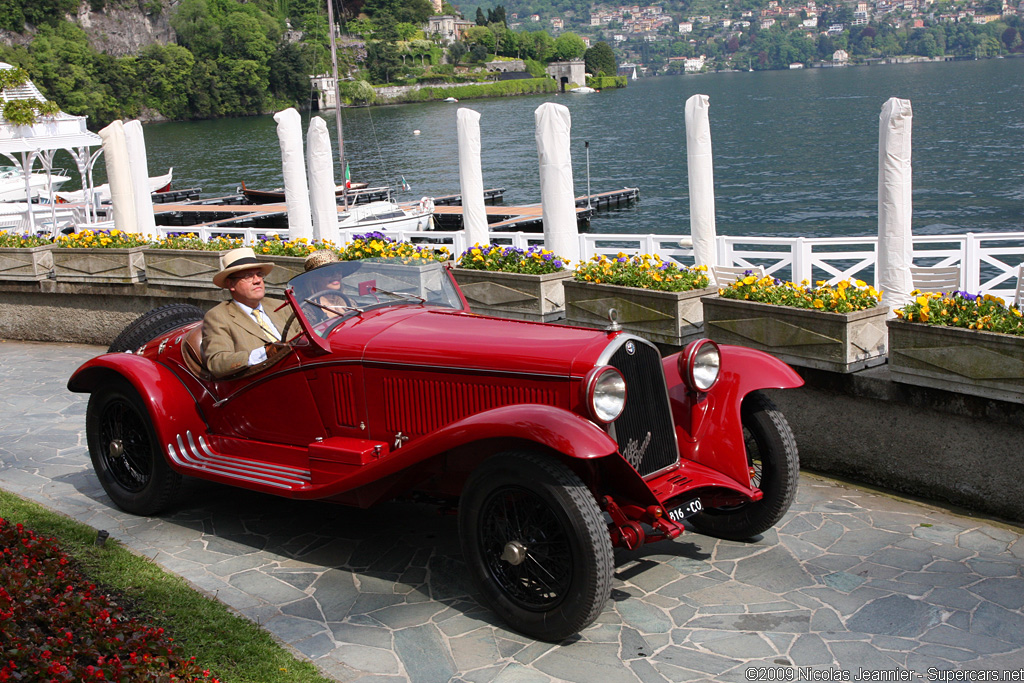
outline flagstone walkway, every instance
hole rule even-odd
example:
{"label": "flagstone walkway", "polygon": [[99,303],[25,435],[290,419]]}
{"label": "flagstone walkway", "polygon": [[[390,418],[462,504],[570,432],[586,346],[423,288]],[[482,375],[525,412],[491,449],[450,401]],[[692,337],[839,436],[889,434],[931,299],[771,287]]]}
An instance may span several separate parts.
{"label": "flagstone walkway", "polygon": [[78,364],[103,350],[99,347],[0,341],[0,487],[101,529],[256,622],[339,681],[537,681],[624,682],[629,681],[874,680],[965,680],[966,671],[994,671],[997,680],[1024,680],[1024,543],[1020,529],[965,517],[804,475],[797,501],[779,528],[753,543],[724,542],[694,533],[635,552],[616,551],[615,586],[603,616],[575,640],[557,645],[536,642],[507,630],[474,600],[459,550],[454,517],[419,504],[396,503],[365,511],[319,503],[290,501],[202,482],[191,485],[181,508],[156,518],[133,517],[114,508],[92,473],[85,443],[84,419],[87,397],[68,393],[64,383]]}

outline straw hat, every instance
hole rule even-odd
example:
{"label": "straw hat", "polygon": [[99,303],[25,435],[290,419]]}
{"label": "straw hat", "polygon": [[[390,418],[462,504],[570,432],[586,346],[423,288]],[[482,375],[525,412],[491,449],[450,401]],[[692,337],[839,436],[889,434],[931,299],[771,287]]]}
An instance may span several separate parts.
{"label": "straw hat", "polygon": [[230,250],[221,257],[222,270],[213,276],[213,282],[217,287],[227,288],[227,278],[234,273],[255,268],[259,268],[264,277],[272,271],[274,267],[273,263],[258,261],[252,248],[248,247],[243,247]]}
{"label": "straw hat", "polygon": [[304,270],[307,272],[325,265],[339,261],[337,254],[330,250],[319,250],[313,252],[307,256],[304,262]]}

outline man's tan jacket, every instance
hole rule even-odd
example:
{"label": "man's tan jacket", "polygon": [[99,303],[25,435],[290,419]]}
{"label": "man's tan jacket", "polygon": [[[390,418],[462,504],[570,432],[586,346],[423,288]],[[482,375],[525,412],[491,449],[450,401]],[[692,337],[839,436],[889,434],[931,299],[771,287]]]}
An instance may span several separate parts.
{"label": "man's tan jacket", "polygon": [[[252,351],[272,341],[264,330],[232,300],[221,303],[208,311],[204,317],[201,350],[207,368],[216,378],[223,378],[237,373],[247,368],[249,356]],[[282,334],[283,342],[299,330],[293,318],[293,324],[286,329],[290,317],[290,309],[286,308],[278,312],[273,311],[280,303],[264,299],[263,311]]]}

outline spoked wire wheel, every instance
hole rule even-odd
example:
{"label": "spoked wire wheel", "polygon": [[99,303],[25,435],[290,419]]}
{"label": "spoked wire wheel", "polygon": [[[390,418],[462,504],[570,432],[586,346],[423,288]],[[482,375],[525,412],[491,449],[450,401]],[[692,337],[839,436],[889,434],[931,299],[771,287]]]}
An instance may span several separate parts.
{"label": "spoked wire wheel", "polygon": [[558,605],[568,593],[571,583],[573,560],[565,530],[551,508],[535,493],[519,487],[508,487],[495,491],[482,506],[479,544],[483,550],[491,577],[512,600],[525,609],[539,611],[550,609]]}
{"label": "spoked wire wheel", "polygon": [[86,419],[86,429],[90,455],[97,476],[104,490],[117,506],[133,514],[150,515],[163,510],[174,499],[183,478],[170,468],[160,447],[146,407],[138,393],[131,384],[122,378],[114,378],[107,381],[93,391],[88,404]]}
{"label": "spoked wire wheel", "polygon": [[104,467],[116,484],[129,493],[137,493],[145,489],[151,479],[153,446],[150,441],[146,423],[127,401],[120,397],[106,403],[99,418],[100,456]]}
{"label": "spoked wire wheel", "polygon": [[571,469],[556,459],[532,452],[508,452],[485,460],[472,474],[465,485],[459,507],[459,527],[461,543],[471,577],[479,589],[483,602],[518,632],[540,640],[559,642],[583,629],[597,619],[610,595],[613,561],[609,530],[591,491]]}

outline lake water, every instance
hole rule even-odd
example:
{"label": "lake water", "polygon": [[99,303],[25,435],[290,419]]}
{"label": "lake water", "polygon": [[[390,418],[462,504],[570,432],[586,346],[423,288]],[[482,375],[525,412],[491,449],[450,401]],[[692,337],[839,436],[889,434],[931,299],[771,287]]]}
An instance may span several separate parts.
{"label": "lake water", "polygon": [[[719,234],[832,236],[872,234],[876,230],[878,120],[882,105],[892,95],[911,100],[913,108],[914,230],[917,234],[1024,231],[1024,58],[907,65],[673,76],[632,81],[628,88],[589,95],[565,94],[343,110],[346,148],[355,180],[398,186],[403,175],[413,191],[397,194],[399,200],[458,193],[456,110],[463,105],[481,113],[482,163],[485,187],[504,187],[506,204],[538,203],[540,195],[533,112],[543,101],[559,101],[571,110],[573,162],[577,196],[587,191],[587,161],[584,141],[590,141],[590,183],[593,193],[627,186],[640,188],[641,200],[635,207],[596,215],[591,230],[604,233],[689,233],[684,116],[685,99],[698,92],[709,96]],[[151,174],[175,168],[175,188],[202,186],[204,198],[234,192],[242,181],[254,188],[273,188],[283,184],[275,121],[269,117],[148,125],[145,129]],[[333,111],[324,113],[333,131]]]}

